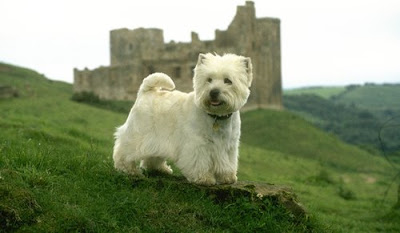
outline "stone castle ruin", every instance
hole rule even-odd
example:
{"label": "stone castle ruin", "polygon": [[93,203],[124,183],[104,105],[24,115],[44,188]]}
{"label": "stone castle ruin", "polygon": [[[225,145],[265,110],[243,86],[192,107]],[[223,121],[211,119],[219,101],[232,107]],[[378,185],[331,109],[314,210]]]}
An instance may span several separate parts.
{"label": "stone castle ruin", "polygon": [[107,67],[100,67],[93,70],[82,70],[74,69],[74,92],[92,92],[102,99],[125,100],[135,100],[138,89],[144,78],[153,72],[162,72],[168,74],[174,80],[177,90],[188,92],[193,90],[192,84],[193,70],[196,64],[199,53],[215,52],[221,55],[225,53],[234,53],[252,58],[254,80],[251,88],[251,93],[246,108],[282,108],[281,61],[280,34],[280,20],[273,18],[256,18],[254,3],[248,0],[244,6],[238,6],[236,15],[226,31],[215,30],[215,41],[201,41],[197,33],[191,32],[191,42],[186,43],[164,42],[162,29],[152,29],[138,28],[133,30],[123,29],[111,30],[110,35],[110,46],[111,64]]}

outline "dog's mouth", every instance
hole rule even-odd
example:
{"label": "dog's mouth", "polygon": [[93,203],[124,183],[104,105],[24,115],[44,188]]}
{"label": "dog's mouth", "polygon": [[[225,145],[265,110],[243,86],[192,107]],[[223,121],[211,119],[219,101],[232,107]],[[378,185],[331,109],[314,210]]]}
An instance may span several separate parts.
{"label": "dog's mouth", "polygon": [[218,106],[223,105],[224,102],[223,101],[215,100],[211,100],[210,103],[211,106],[216,106],[214,107]]}

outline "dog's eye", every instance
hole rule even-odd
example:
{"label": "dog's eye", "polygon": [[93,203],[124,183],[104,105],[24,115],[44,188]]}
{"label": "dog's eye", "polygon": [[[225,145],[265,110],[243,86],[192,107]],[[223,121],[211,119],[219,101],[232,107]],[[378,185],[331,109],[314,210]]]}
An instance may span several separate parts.
{"label": "dog's eye", "polygon": [[226,78],[224,80],[225,85],[226,84],[231,85],[232,83],[232,81],[230,79]]}
{"label": "dog's eye", "polygon": [[212,78],[208,78],[207,81],[208,83],[212,83]]}

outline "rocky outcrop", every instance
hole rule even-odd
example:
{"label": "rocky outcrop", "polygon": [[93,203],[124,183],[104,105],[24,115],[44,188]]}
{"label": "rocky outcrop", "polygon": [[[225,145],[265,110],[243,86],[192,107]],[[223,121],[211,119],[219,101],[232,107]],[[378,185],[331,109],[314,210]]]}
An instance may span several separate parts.
{"label": "rocky outcrop", "polygon": [[185,189],[194,189],[205,193],[207,197],[212,199],[215,203],[220,204],[225,207],[243,200],[250,203],[255,204],[258,208],[263,209],[273,206],[282,206],[295,220],[302,221],[308,217],[306,209],[299,203],[296,195],[290,187],[282,185],[277,185],[264,182],[244,181],[238,181],[237,183],[229,185],[202,186],[189,183],[183,176],[167,175],[156,172],[151,172],[146,174],[146,178],[136,178],[132,177],[133,180],[132,187],[143,186],[149,187],[150,186],[157,187],[160,191],[166,187],[180,190]]}
{"label": "rocky outcrop", "polygon": [[259,182],[247,181],[239,181],[235,184],[229,185],[219,185],[207,187],[203,187],[199,186],[200,189],[204,189],[208,194],[215,195],[215,199],[220,200],[233,199],[237,197],[242,195],[250,197],[254,202],[265,200],[263,199],[268,199],[274,202],[283,206],[292,214],[297,218],[301,218],[305,217],[307,213],[304,207],[298,202],[297,197],[291,188],[285,186]]}

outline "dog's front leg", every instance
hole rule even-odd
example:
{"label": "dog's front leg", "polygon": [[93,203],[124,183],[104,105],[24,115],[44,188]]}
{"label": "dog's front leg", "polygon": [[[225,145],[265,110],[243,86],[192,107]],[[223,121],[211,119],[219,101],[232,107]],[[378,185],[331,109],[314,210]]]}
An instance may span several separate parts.
{"label": "dog's front leg", "polygon": [[194,148],[187,145],[183,151],[182,150],[182,155],[177,162],[177,165],[181,170],[183,174],[189,182],[201,185],[207,186],[216,185],[216,180],[214,175],[211,170],[213,163],[210,155],[206,147],[200,147]]}
{"label": "dog's front leg", "polygon": [[218,156],[214,159],[215,163],[215,173],[216,179],[218,184],[231,184],[236,183],[237,179],[238,157],[238,151],[237,147],[234,147],[227,151],[227,153],[222,155]]}

